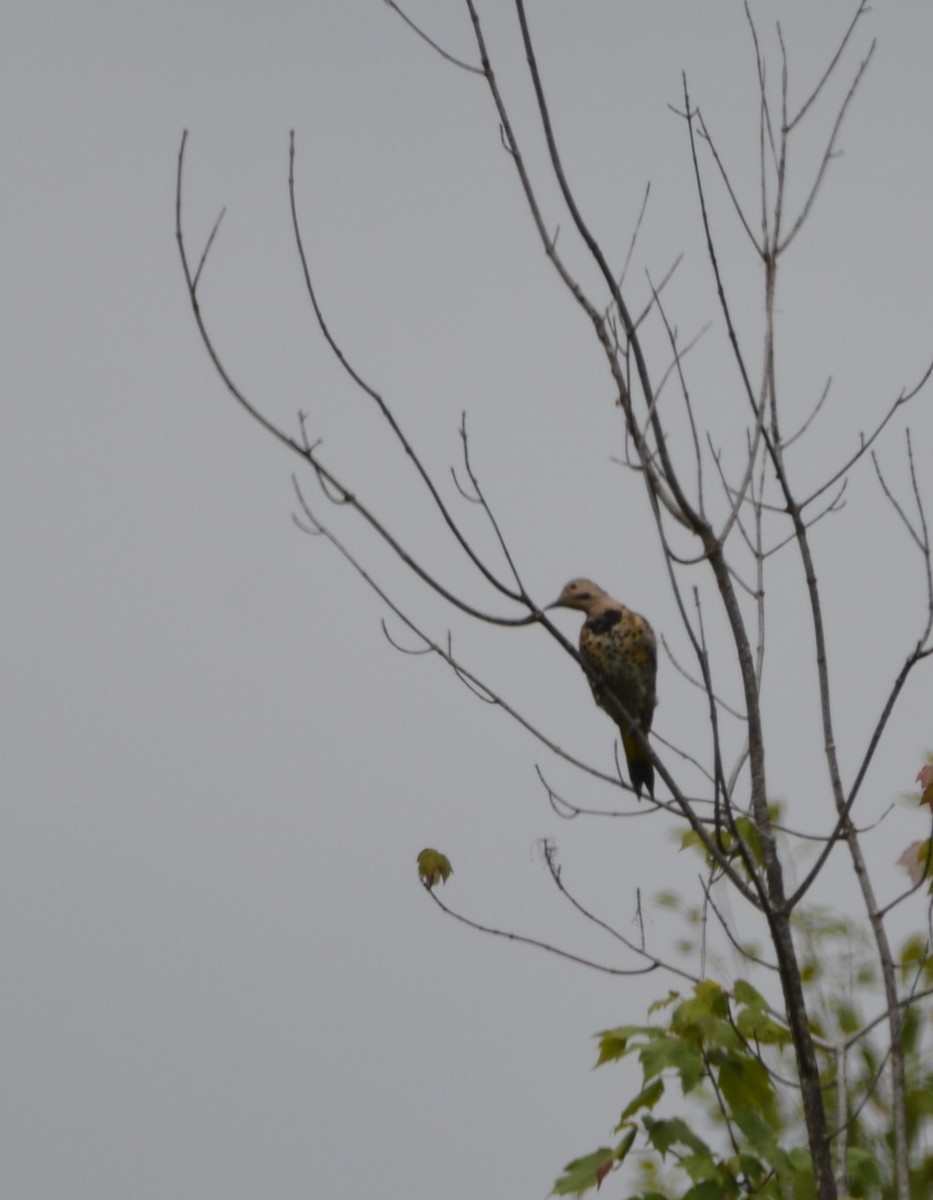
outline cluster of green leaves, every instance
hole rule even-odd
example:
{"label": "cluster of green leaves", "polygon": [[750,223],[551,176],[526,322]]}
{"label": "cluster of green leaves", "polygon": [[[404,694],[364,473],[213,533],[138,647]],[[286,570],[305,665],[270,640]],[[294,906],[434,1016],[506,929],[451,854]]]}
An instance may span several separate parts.
{"label": "cluster of green leaves", "polygon": [[[893,1200],[896,1194],[890,1168],[894,1156],[888,1092],[884,1082],[888,1056],[871,1037],[859,1037],[850,1055],[847,1085],[849,1164],[856,1163],[859,1170],[850,1169],[849,1191],[852,1196]],[[929,1000],[903,1007],[900,1040],[904,1052],[906,1081],[905,1110],[909,1156],[908,1192],[911,1197],[933,1197],[933,1064],[923,1043],[923,1032],[930,1022]],[[921,996],[933,987],[933,963],[927,938],[919,936],[908,939],[899,952],[902,995]],[[827,1103],[834,1106],[836,1099],[834,1087],[828,1092]]]}
{"label": "cluster of green leaves", "polygon": [[[773,1017],[762,995],[746,981],[737,981],[730,994],[713,980],[702,980],[687,997],[674,992],[652,1007],[651,1014],[667,1013],[666,1023],[622,1026],[599,1034],[599,1066],[635,1054],[642,1068],[642,1087],[624,1109],[614,1132],[622,1135],[618,1143],[570,1163],[554,1188],[555,1195],[578,1194],[596,1186],[638,1148],[643,1187],[631,1200],[659,1200],[676,1195],[686,1200],[727,1200],[753,1191],[767,1200],[812,1195],[810,1160],[798,1123],[787,1112],[763,1053],[778,1054],[790,1044],[787,1029]],[[674,1083],[682,1095],[700,1103],[693,1106],[694,1119],[655,1114]],[[673,1164],[687,1188],[673,1191],[674,1181],[664,1182],[664,1167]],[[706,1125],[715,1134],[727,1132],[716,1147],[696,1131]]]}
{"label": "cluster of green leaves", "polygon": [[[613,1132],[619,1140],[569,1163],[553,1189],[556,1195],[579,1195],[595,1187],[625,1162],[634,1189],[624,1193],[628,1200],[724,1200],[751,1195],[767,1200],[808,1200],[816,1194],[796,1089],[779,1081],[795,1078],[790,1032],[762,995],[746,980],[736,980],[729,990],[709,979],[698,982],[690,994],[671,993],[649,1009],[650,1024],[621,1026],[599,1034],[598,1066],[635,1056],[641,1067],[641,1088],[625,1106]],[[852,924],[812,911],[799,922],[822,954],[804,954],[804,977],[813,1030],[823,1054],[826,1104],[831,1128],[836,1126],[838,1047],[845,1046],[845,1174],[849,1197],[893,1200],[891,1119],[884,1077],[887,1055],[872,1034],[887,1031],[885,1022],[868,1029],[850,991],[875,997],[874,973],[860,957],[861,939]],[[911,1161],[910,1196],[933,1196],[933,1065],[927,1065],[923,1049],[924,1009],[907,1005],[901,1033],[907,1068],[907,1119]],[[933,987],[933,961],[925,938],[909,941],[900,952],[904,987],[917,994]],[[840,987],[837,971],[843,960],[848,962],[847,987]],[[678,1099],[689,1102],[677,1115]]]}
{"label": "cluster of green leaves", "polygon": [[[893,1146],[887,1089],[879,1084],[886,1066],[886,1057],[870,1039],[859,1042],[848,1090],[848,1107],[852,1114],[847,1131],[849,1142],[849,1190],[852,1197],[891,1200],[896,1196],[890,1166],[893,1160]],[[933,1197],[933,1146],[929,1143],[933,1124],[933,1068],[926,1062],[920,1048],[924,1016],[919,1008],[906,1008],[901,1034],[905,1054],[907,1081],[905,1103],[909,1157],[909,1175],[908,1194],[912,1197]]]}

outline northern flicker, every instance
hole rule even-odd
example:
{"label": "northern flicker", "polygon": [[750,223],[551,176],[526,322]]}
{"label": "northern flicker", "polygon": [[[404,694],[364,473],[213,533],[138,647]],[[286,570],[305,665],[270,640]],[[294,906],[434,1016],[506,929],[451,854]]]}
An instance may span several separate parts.
{"label": "northern flicker", "polygon": [[620,717],[618,711],[620,705],[646,737],[650,729],[656,700],[656,641],[652,628],[645,618],[613,599],[589,579],[575,579],[567,584],[556,602],[548,606],[581,610],[587,616],[580,633],[579,646],[581,657],[594,673],[589,679],[595,701],[618,723],[632,786],[639,797],[643,786],[653,798],[654,772],[650,759],[634,733]]}

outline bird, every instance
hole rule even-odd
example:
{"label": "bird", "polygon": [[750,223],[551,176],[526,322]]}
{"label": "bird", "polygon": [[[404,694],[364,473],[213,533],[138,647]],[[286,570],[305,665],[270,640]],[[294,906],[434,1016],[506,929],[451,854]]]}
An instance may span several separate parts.
{"label": "bird", "polygon": [[[656,704],[656,678],[657,662],[656,639],[651,626],[645,618],[612,598],[590,579],[578,578],[566,584],[557,600],[546,607],[580,610],[587,616],[580,633],[579,648],[595,701],[618,724],[632,787],[640,799],[643,786],[654,797],[654,769],[648,754],[632,726],[636,727],[645,738],[649,733]],[[631,719],[628,723],[619,712],[620,706]]]}

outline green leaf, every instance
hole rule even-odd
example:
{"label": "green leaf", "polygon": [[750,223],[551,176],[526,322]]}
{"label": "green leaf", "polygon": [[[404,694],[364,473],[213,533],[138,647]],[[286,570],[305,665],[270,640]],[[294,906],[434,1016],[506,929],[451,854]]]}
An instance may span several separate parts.
{"label": "green leaf", "polygon": [[754,1188],[759,1188],[766,1175],[770,1173],[770,1167],[759,1158],[751,1154],[744,1152],[735,1157],[728,1159],[726,1165],[733,1176],[745,1176]]}
{"label": "green leaf", "polygon": [[425,848],[417,855],[418,872],[423,884],[429,889],[433,888],[437,883],[445,883],[453,871],[452,865],[447,857],[439,851],[429,848]]}
{"label": "green leaf", "polygon": [[837,1019],[841,1033],[846,1034],[852,1033],[859,1029],[862,1023],[857,1009],[850,1002],[843,1000],[835,1005]]}
{"label": "green leaf", "polygon": [[564,1169],[564,1173],[555,1183],[552,1194],[557,1195],[582,1195],[585,1191],[599,1186],[606,1174],[625,1158],[635,1139],[637,1132],[633,1127],[614,1149],[602,1147],[588,1155],[572,1161]]}
{"label": "green leaf", "polygon": [[718,1064],[718,1081],[719,1087],[731,1110],[736,1113],[740,1110],[746,1109],[760,1113],[764,1120],[773,1128],[777,1122],[776,1100],[771,1078],[761,1062],[749,1055],[721,1055]]}
{"label": "green leaf", "polygon": [[636,1049],[637,1045],[630,1045],[633,1038],[640,1038],[648,1037],[658,1032],[650,1027],[634,1025],[627,1025],[603,1031],[597,1035],[599,1039],[599,1053],[596,1066],[617,1060]]}
{"label": "green leaf", "polygon": [[707,1017],[713,1016],[720,1020],[728,1015],[728,999],[722,987],[713,980],[702,980],[695,985],[692,996],[683,1000],[673,1015],[672,1024],[685,1028],[691,1025],[701,1024]]}
{"label": "green leaf", "polygon": [[694,848],[699,848],[705,855],[705,847],[699,835],[691,829],[687,827],[677,838],[681,849]]}
{"label": "green leaf", "polygon": [[664,1156],[674,1145],[682,1145],[699,1154],[709,1154],[709,1147],[690,1128],[683,1120],[676,1118],[657,1120],[646,1116],[645,1127],[652,1145]]}
{"label": "green leaf", "polygon": [[[684,1159],[680,1165],[694,1183],[715,1182],[721,1190],[724,1179],[728,1179],[728,1173],[715,1161],[712,1154],[692,1154]],[[720,1189],[719,1196],[724,1195]]]}
{"label": "green leaf", "polygon": [[722,1181],[710,1179],[697,1184],[684,1195],[683,1200],[729,1200],[729,1198],[738,1194],[737,1190],[724,1191]]}
{"label": "green leaf", "polygon": [[764,997],[748,982],[740,979],[735,982],[733,989],[733,995],[738,1007],[735,1017],[735,1025],[742,1038],[747,1041],[756,1041],[761,1044],[784,1045],[790,1043],[790,1034],[786,1027],[775,1020],[771,1015]]}
{"label": "green leaf", "polygon": [[819,966],[815,959],[804,959],[801,965],[801,978],[803,983],[807,984],[812,982],[819,976]]}
{"label": "green leaf", "polygon": [[632,1146],[637,1135],[638,1130],[632,1127],[626,1134],[617,1146],[615,1154],[616,1160],[619,1164],[624,1160]]}
{"label": "green leaf", "polygon": [[748,1141],[756,1151],[770,1162],[771,1158],[771,1153],[775,1144],[775,1136],[773,1130],[768,1126],[759,1113],[753,1110],[740,1107],[732,1112],[731,1116]]}
{"label": "green leaf", "polygon": [[738,1038],[728,1018],[729,1010],[728,997],[720,985],[711,980],[703,980],[695,986],[693,995],[680,1003],[671,1018],[671,1031],[690,1041],[702,1046],[719,1045],[731,1048],[738,1045]]}
{"label": "green leaf", "polygon": [[762,1045],[786,1046],[790,1044],[791,1036],[788,1029],[773,1019],[765,1010],[754,1007],[741,1008],[736,1014],[735,1027],[745,1041],[754,1041]]}
{"label": "green leaf", "polygon": [[623,1127],[626,1119],[642,1108],[652,1109],[663,1094],[665,1089],[663,1079],[656,1078],[639,1092],[629,1103],[623,1111],[616,1132]]}
{"label": "green leaf", "polygon": [[703,1076],[705,1067],[701,1051],[696,1045],[687,1042],[680,1038],[662,1035],[640,1049],[639,1058],[642,1065],[646,1082],[667,1069],[675,1070],[680,1077],[682,1090],[686,1093],[692,1090]]}
{"label": "green leaf", "polygon": [[923,963],[926,959],[927,945],[925,936],[915,935],[905,941],[901,948],[900,957],[902,965]]}
{"label": "green leaf", "polygon": [[[751,1146],[782,1182],[792,1189],[802,1180],[809,1180],[812,1175],[812,1163],[808,1151],[795,1148],[786,1151],[779,1142],[774,1129],[768,1126],[757,1111],[745,1108],[732,1111],[732,1119],[741,1130]],[[801,1191],[800,1195],[809,1195],[808,1191]],[[797,1190],[791,1193],[797,1195]]]}
{"label": "green leaf", "polygon": [[609,1147],[602,1147],[590,1154],[572,1161],[565,1166],[563,1174],[555,1183],[552,1194],[557,1195],[581,1195],[587,1190],[597,1186],[597,1174],[607,1163],[611,1164],[614,1158],[614,1152]]}
{"label": "green leaf", "polygon": [[737,979],[733,986],[733,996],[737,1003],[751,1007],[766,1008],[766,1002],[761,994],[747,981],[743,979]]}
{"label": "green leaf", "polygon": [[763,864],[760,836],[757,827],[753,821],[746,817],[738,817],[735,823],[737,831],[742,839],[752,858],[759,867]]}
{"label": "green leaf", "polygon": [[648,1009],[649,1015],[653,1014],[667,1007],[680,998],[680,993],[671,989],[665,998],[653,1002]]}
{"label": "green leaf", "polygon": [[882,1181],[882,1177],[876,1155],[869,1151],[859,1147],[850,1147],[846,1154],[848,1179],[852,1186],[857,1184],[860,1192],[866,1195],[875,1193]]}
{"label": "green leaf", "polygon": [[904,1011],[901,1032],[902,1043],[905,1054],[911,1057],[915,1057],[918,1047],[918,1041],[922,1031],[921,1015],[916,1007],[912,1005]]}

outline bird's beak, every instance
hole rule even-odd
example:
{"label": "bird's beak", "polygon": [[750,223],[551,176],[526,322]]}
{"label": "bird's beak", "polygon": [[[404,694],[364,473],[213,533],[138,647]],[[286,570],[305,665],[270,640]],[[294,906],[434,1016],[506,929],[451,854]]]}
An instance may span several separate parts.
{"label": "bird's beak", "polygon": [[546,606],[544,611],[548,611],[556,608],[564,606],[561,598],[558,598],[557,600],[551,603]]}

